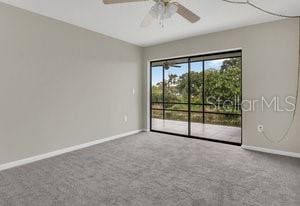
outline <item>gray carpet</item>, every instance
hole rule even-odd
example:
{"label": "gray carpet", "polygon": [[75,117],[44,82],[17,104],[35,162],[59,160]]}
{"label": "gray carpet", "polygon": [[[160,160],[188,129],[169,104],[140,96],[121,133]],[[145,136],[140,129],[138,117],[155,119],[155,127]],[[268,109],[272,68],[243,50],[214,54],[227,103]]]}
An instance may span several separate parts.
{"label": "gray carpet", "polygon": [[139,205],[143,206],[154,205],[172,206],[176,205],[189,206],[222,206],[262,205],[269,206],[300,206],[300,160],[291,158],[246,151],[239,147],[204,141],[154,133],[143,133],[109,142],[71,153],[1,172],[0,177],[0,206],[35,206],[66,205],[71,206],[86,205],[90,206],[111,205],[120,205],[124,206]]}

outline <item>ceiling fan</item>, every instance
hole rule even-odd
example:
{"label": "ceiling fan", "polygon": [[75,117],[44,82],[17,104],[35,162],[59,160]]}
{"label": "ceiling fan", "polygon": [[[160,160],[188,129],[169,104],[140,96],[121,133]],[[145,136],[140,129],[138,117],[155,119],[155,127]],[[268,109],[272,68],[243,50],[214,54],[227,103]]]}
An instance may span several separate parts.
{"label": "ceiling fan", "polygon": [[171,68],[171,67],[180,68],[182,67],[180,66],[175,63],[172,63],[167,61],[163,63],[163,68],[167,70]]}
{"label": "ceiling fan", "polygon": [[[153,0],[155,3],[152,7],[149,12],[143,20],[141,24],[142,28],[150,25],[154,19],[158,19],[163,27],[163,21],[166,19],[170,18],[176,13],[178,14],[187,20],[191,23],[194,23],[200,20],[200,17],[179,3],[178,2],[174,2],[171,0]],[[111,4],[126,3],[133,2],[150,1],[148,0],[103,0],[104,5],[105,4]]]}

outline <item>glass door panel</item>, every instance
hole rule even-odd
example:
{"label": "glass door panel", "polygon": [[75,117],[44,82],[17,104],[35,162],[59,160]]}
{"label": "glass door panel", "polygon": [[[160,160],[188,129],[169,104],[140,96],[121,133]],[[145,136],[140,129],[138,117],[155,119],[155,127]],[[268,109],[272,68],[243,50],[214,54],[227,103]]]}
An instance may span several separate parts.
{"label": "glass door panel", "polygon": [[191,107],[190,105],[191,115],[191,123],[190,128],[191,126],[191,133],[189,133],[193,136],[202,136],[202,130],[204,121],[203,104],[203,88],[204,90],[203,83],[203,72],[204,70],[203,65],[203,61],[200,61],[196,62],[191,62],[190,65],[190,99]]}
{"label": "glass door panel", "polygon": [[163,98],[164,100],[163,93],[163,67],[161,66],[153,66],[151,69],[151,116],[152,128],[150,129],[156,130],[160,130],[160,125],[158,121],[158,120],[163,119],[164,114],[163,113]]}
{"label": "glass door panel", "polygon": [[237,143],[241,143],[241,111],[240,107],[241,95],[241,57],[234,57],[232,58],[227,58],[204,61],[204,116],[205,130],[209,132],[203,134],[203,137],[218,140]]}
{"label": "glass door panel", "polygon": [[165,117],[163,121],[163,127],[164,127],[163,131],[173,133],[188,135],[188,74],[188,63],[187,59],[181,59],[174,61],[170,61],[164,62],[164,105]]}
{"label": "glass door panel", "polygon": [[152,100],[151,107],[152,105],[151,129],[157,131],[180,134],[184,135],[188,135],[188,120],[189,116],[188,109],[188,89],[187,85],[188,79],[188,59],[186,58],[173,60],[157,62],[152,64],[151,75],[151,80]]}

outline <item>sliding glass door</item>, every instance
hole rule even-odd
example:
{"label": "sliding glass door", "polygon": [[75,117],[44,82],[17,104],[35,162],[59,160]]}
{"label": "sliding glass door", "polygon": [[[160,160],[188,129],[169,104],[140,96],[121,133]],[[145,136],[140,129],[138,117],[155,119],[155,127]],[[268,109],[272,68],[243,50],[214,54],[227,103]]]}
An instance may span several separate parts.
{"label": "sliding glass door", "polygon": [[181,135],[215,141],[240,145],[241,143],[241,118],[242,114],[240,105],[241,101],[241,76],[242,72],[241,63],[241,51],[235,51],[218,54],[206,55],[166,60],[151,62],[151,116],[150,120],[151,126],[151,130],[161,132]]}
{"label": "sliding glass door", "polygon": [[152,127],[151,129],[159,131],[176,133],[177,134],[188,135],[188,94],[186,86],[185,81],[187,81],[188,69],[188,62],[186,58],[181,59],[152,63],[152,93]]}

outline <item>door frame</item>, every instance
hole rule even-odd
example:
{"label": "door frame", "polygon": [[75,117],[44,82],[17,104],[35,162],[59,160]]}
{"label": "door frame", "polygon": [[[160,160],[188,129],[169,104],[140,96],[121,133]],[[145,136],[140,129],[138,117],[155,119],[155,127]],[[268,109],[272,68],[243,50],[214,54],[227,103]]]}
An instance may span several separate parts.
{"label": "door frame", "polygon": [[[147,103],[150,105],[146,108],[149,112],[147,116],[147,118],[149,121],[149,131],[154,132],[172,135],[178,136],[195,139],[205,140],[220,143],[228,144],[232,145],[241,146],[243,142],[243,114],[242,110],[240,115],[241,119],[241,143],[232,142],[224,141],[225,140],[212,139],[204,137],[195,136],[191,135],[191,104],[190,85],[191,87],[190,81],[190,77],[191,63],[190,59],[200,57],[198,58],[204,57],[208,57],[218,55],[223,55],[235,53],[240,53],[241,55],[235,57],[237,57],[241,58],[241,80],[240,78],[241,86],[241,92],[240,98],[241,103],[243,99],[243,93],[242,95],[243,88],[243,68],[242,64],[243,60],[242,53],[242,49],[236,49],[234,50],[204,54],[186,56],[171,58],[155,59],[157,60],[150,61],[150,64],[148,64],[149,68],[147,71],[149,77],[148,80],[148,85],[147,92],[149,92],[149,100]],[[152,129],[152,67],[153,63],[163,61],[170,61],[179,59],[183,59],[181,58],[187,58],[188,60],[188,115],[188,135],[169,132],[164,131],[160,131]],[[164,74],[163,75],[163,82],[165,81]],[[204,83],[204,73],[203,75],[203,85]],[[205,70],[204,65],[203,66],[203,71]],[[204,110],[203,113],[203,117],[205,113],[205,111]],[[217,58],[212,58],[213,61]],[[234,59],[234,56],[230,57]],[[205,61],[203,60],[203,64],[204,64]],[[165,72],[163,68],[163,73]],[[203,88],[204,90],[204,85]]]}

